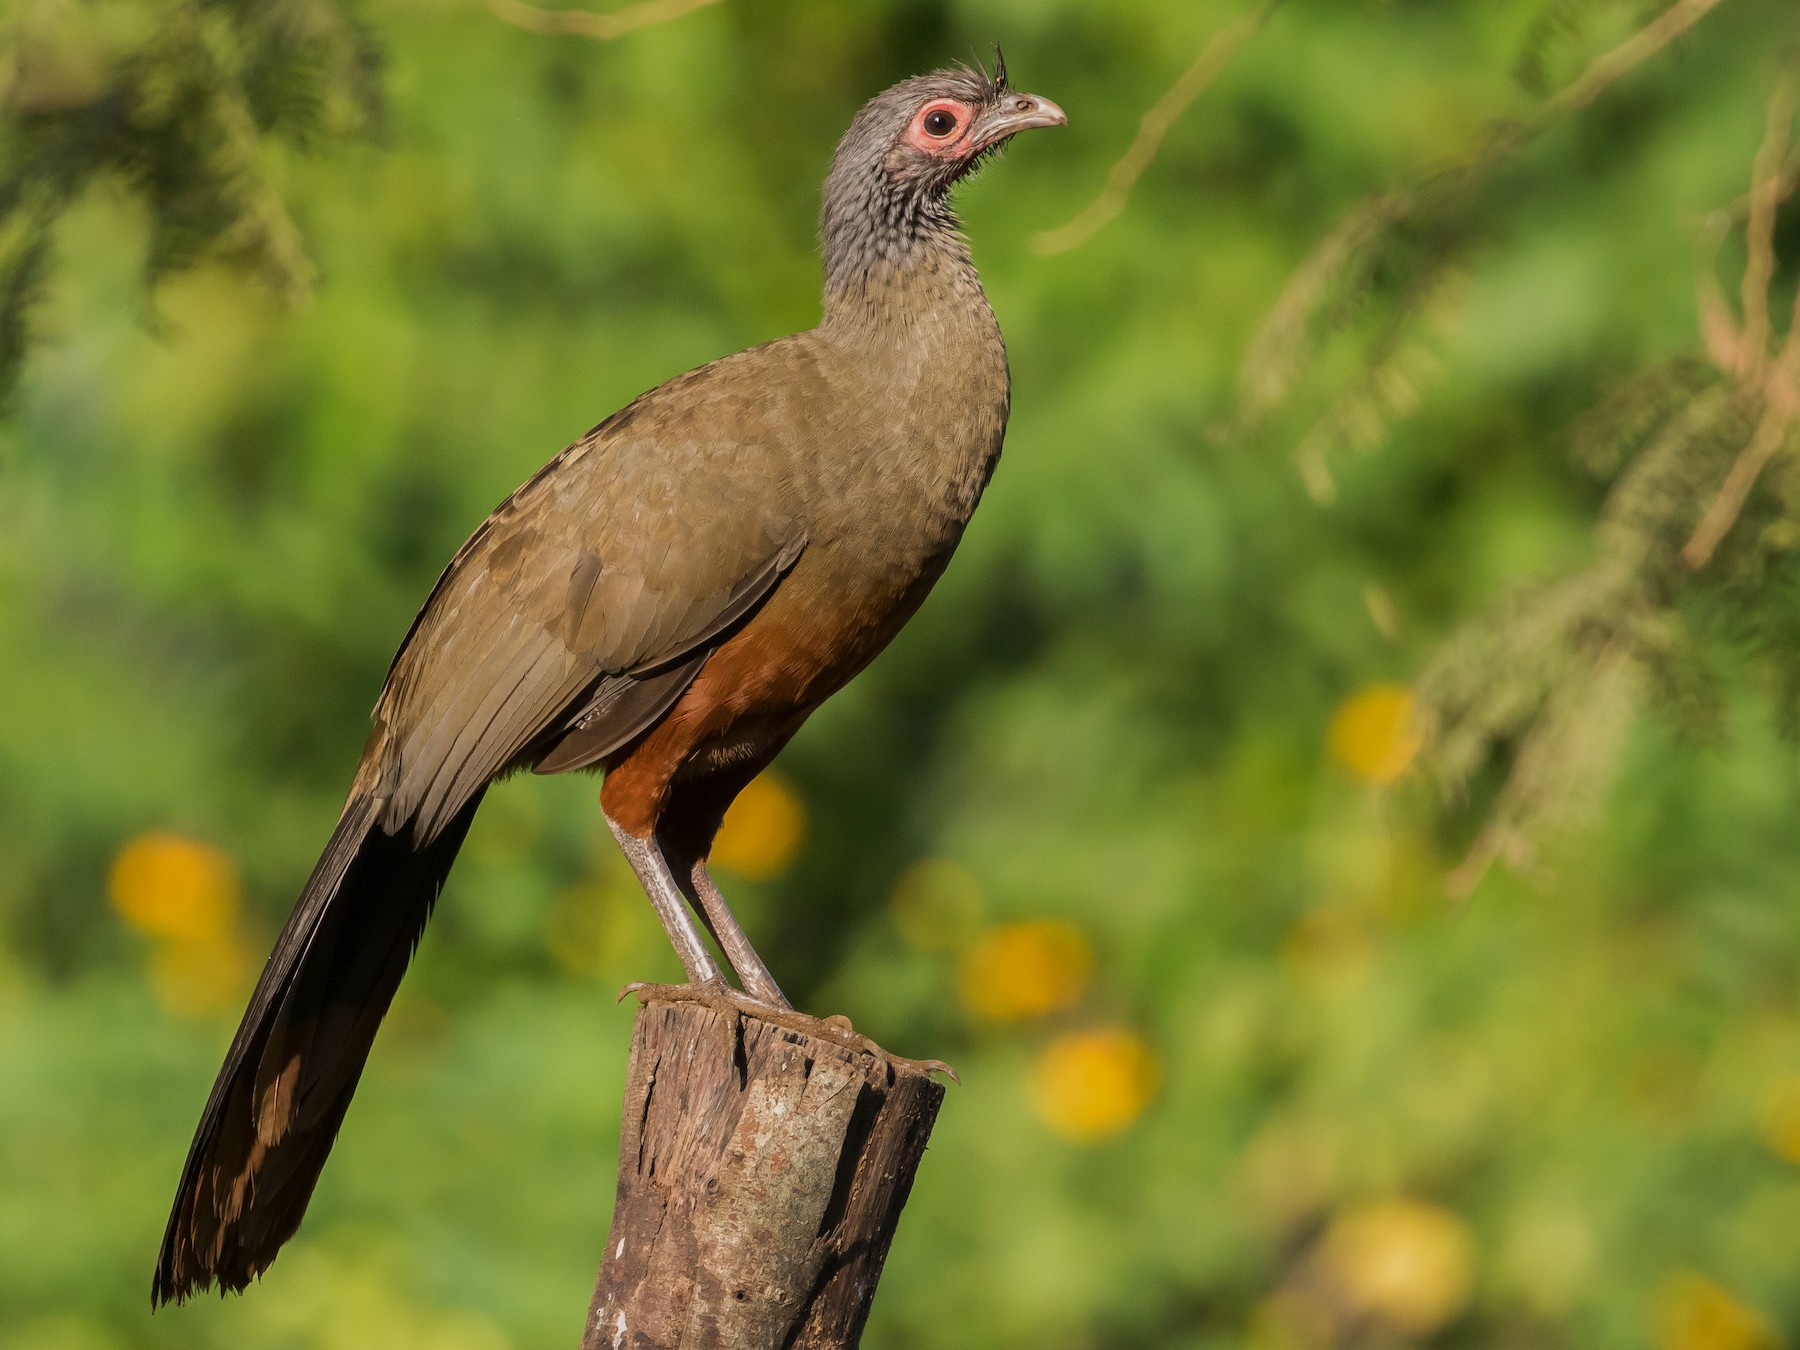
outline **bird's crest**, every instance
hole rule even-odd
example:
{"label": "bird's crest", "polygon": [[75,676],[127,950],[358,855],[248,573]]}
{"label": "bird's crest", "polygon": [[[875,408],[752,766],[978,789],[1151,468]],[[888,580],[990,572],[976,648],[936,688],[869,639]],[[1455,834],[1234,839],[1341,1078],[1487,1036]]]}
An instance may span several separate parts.
{"label": "bird's crest", "polygon": [[991,75],[977,56],[972,62],[955,61],[947,69],[953,72],[958,72],[986,88],[987,97],[996,98],[1009,90],[1008,74],[1004,53],[997,42],[993,49],[993,69]]}

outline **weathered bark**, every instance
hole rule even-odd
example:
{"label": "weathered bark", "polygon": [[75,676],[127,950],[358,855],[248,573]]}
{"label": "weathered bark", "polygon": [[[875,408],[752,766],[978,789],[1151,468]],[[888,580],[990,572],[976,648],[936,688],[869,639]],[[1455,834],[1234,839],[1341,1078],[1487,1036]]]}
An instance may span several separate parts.
{"label": "weathered bark", "polygon": [[891,1240],[944,1094],[925,1064],[893,1058],[841,1021],[783,1015],[685,987],[642,987],[626,1087],[614,1217],[582,1344],[583,1350],[836,1350],[857,1345]]}

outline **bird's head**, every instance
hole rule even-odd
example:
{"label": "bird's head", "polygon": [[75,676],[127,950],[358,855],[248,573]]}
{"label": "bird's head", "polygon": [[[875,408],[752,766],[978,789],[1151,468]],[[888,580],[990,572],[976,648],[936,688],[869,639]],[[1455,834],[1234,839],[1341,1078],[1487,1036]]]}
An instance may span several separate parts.
{"label": "bird's head", "polygon": [[837,158],[865,168],[877,168],[898,193],[941,195],[1013,136],[1025,129],[1063,125],[1068,121],[1060,107],[1045,98],[1009,89],[1004,58],[997,49],[994,74],[961,65],[903,81],[870,101],[858,115],[840,145]]}
{"label": "bird's head", "polygon": [[823,217],[828,263],[834,251],[893,257],[914,242],[921,231],[951,224],[947,204],[950,189],[1019,132],[1032,128],[1065,125],[1068,117],[1051,100],[1009,88],[1003,55],[997,49],[993,74],[960,65],[902,81],[865,104],[840,142],[826,186]]}

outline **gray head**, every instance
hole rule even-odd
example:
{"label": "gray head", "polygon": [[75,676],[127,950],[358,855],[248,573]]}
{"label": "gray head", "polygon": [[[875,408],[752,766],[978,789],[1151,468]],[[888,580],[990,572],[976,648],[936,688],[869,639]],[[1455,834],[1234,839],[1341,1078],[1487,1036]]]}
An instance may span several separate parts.
{"label": "gray head", "polygon": [[921,248],[939,247],[957,240],[948,198],[951,188],[1021,130],[1067,124],[1064,112],[1048,99],[1008,89],[1004,60],[997,51],[994,75],[961,65],[905,80],[864,105],[838,146],[824,192],[823,223],[828,288],[842,287],[877,263],[901,263]]}

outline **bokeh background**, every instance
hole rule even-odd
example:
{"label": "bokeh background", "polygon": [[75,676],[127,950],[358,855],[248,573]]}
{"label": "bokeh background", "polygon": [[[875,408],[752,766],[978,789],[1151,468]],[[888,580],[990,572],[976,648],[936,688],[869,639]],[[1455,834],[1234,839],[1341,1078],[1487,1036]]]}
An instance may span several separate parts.
{"label": "bokeh background", "polygon": [[[1227,0],[665,0],[612,35],[503,0],[11,0],[0,20],[0,362],[17,376],[0,433],[0,1346],[28,1350],[157,1346],[513,1350],[574,1344],[607,1225],[628,1025],[618,986],[679,971],[597,818],[591,779],[515,780],[491,793],[390,1018],[301,1233],[248,1296],[148,1314],[149,1271],[188,1136],[259,963],[335,818],[387,660],[440,565],[492,505],[559,447],[648,385],[816,318],[815,197],[836,138],[862,100],[894,79],[1004,43],[1016,84],[1062,102],[1070,128],[1026,137],[959,196],[1015,371],[1015,415],[1002,467],[948,576],[888,654],[817,716],[728,821],[719,868],[756,941],[801,1005],[959,1070],[899,1235],[865,1343],[872,1347],[1544,1347],[1768,1350],[1800,1339],[1800,802],[1791,421],[1760,351],[1781,345],[1800,255],[1791,137],[1796,20],[1789,0],[1296,0],[1262,15]],[[1762,435],[1769,467],[1704,566],[1677,556],[1739,454]]]}

